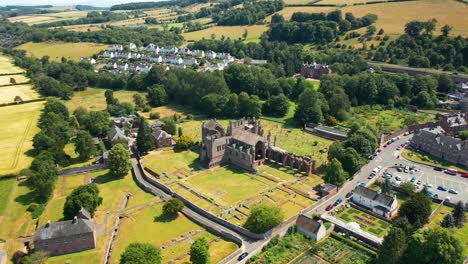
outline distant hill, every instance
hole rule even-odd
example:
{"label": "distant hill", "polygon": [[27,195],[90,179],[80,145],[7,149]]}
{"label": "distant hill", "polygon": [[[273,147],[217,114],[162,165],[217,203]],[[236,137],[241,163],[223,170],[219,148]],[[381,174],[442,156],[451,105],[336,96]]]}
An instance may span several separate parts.
{"label": "distant hill", "polygon": [[75,9],[80,11],[97,10],[106,10],[110,8],[101,7],[97,7],[89,5],[77,5],[76,4]]}

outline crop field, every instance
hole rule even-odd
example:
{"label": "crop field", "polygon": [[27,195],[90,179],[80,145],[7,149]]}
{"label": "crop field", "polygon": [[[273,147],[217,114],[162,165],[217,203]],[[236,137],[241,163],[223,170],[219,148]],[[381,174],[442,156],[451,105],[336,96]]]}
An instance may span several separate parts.
{"label": "crop field", "polygon": [[[1,55],[0,53],[0,74],[22,73],[24,70],[18,67],[13,64],[12,59],[7,56]],[[16,74],[15,76],[11,76],[13,77],[17,76]]]}
{"label": "crop field", "polygon": [[159,113],[161,118],[169,117],[173,117],[175,113],[176,114],[179,115],[183,118],[186,118],[186,115],[194,113],[187,107],[182,105],[176,104],[170,104],[153,108],[150,112],[140,112],[139,111],[139,115],[149,119],[149,117],[150,113]]}
{"label": "crop field", "polygon": [[397,36],[404,32],[404,25],[408,22],[413,20],[426,21],[433,18],[437,19],[438,23],[438,27],[435,33],[439,34],[439,28],[446,24],[453,26],[452,34],[457,35],[468,36],[468,21],[466,17],[468,10],[468,5],[454,0],[426,0],[422,1],[415,1],[392,3],[386,3],[367,5],[348,6],[342,8],[342,12],[352,12],[356,17],[360,17],[370,13],[376,14],[378,17],[376,24],[377,29],[383,28],[386,34],[393,36]]}
{"label": "crop field", "polygon": [[60,61],[62,57],[73,60],[79,61],[81,57],[89,57],[106,49],[108,45],[93,43],[88,43],[82,42],[78,43],[52,42],[42,42],[38,43],[28,42],[17,47],[17,49],[21,49],[26,51],[29,56],[33,56],[39,58],[45,56],[49,56],[51,60]]}
{"label": "crop field", "polygon": [[[162,247],[163,263],[167,263],[171,260],[175,260],[175,263],[183,263],[190,248],[191,241],[200,237],[204,237],[211,242],[210,246],[211,262],[216,263],[237,249],[238,246],[234,243],[225,241],[206,231],[200,226],[190,220],[181,214],[176,219],[167,219],[162,212],[162,204],[157,204],[134,213],[129,217],[122,220],[120,229],[110,263],[119,263],[119,256],[129,244],[133,242],[150,243],[157,246]],[[171,242],[183,236],[187,237],[183,241]]]}
{"label": "crop field", "polygon": [[19,75],[10,75],[0,76],[0,85],[3,85],[12,84],[11,82],[11,78],[13,78],[16,82],[17,83],[21,83],[29,81],[29,80],[26,76],[18,74]]}
{"label": "crop field", "polygon": [[337,218],[342,220],[347,223],[352,222],[357,222],[361,227],[361,229],[374,235],[378,237],[384,237],[387,233],[391,225],[391,224],[387,222],[366,213],[357,209],[353,208],[347,208],[341,212],[336,215]]}
{"label": "crop field", "polygon": [[[468,255],[468,225],[465,221],[463,228],[450,228],[450,232],[457,238],[462,242],[462,245],[464,249],[464,256],[467,257]],[[436,213],[435,215],[430,221],[428,225],[429,228],[440,227],[440,225],[444,217],[448,214],[454,213],[453,212],[453,208],[444,205],[440,207],[440,208]]]}
{"label": "crop field", "polygon": [[[79,91],[75,92],[71,100],[66,101],[65,103],[71,112],[75,109],[80,106],[84,107],[91,111],[98,111],[103,110],[107,107],[104,95],[105,89],[89,87],[84,91]],[[120,90],[118,91],[114,91],[114,97],[118,99],[121,102],[133,102],[133,94],[141,92],[134,91]],[[147,95],[144,93],[140,93],[144,96]]]}
{"label": "crop field", "polygon": [[80,24],[82,25],[77,25],[63,26],[63,28],[69,31],[82,32],[91,32],[98,31],[102,30],[101,25],[103,24]]}
{"label": "crop field", "polygon": [[20,96],[23,101],[26,101],[39,98],[39,94],[34,90],[33,89],[31,85],[27,84],[23,85],[19,85],[9,86],[0,87],[0,104],[14,102],[14,100],[16,96]]}
{"label": "crop field", "polygon": [[0,107],[0,118],[4,123],[4,125],[0,127],[0,149],[0,175],[4,175],[10,173],[15,173],[22,169],[28,167],[33,158],[25,154],[27,151],[32,148],[32,138],[39,130],[36,126],[37,121],[40,114],[40,109],[42,108],[43,102],[35,102],[33,103],[29,103],[4,107]]}
{"label": "crop field", "polygon": [[196,4],[185,7],[184,9],[189,12],[196,12],[200,11],[200,9],[205,7],[209,7],[213,4],[211,3],[199,3],[201,4]]}
{"label": "crop field", "polygon": [[330,263],[348,264],[361,263],[368,263],[372,260],[372,256],[361,250],[358,250],[339,240],[329,236],[326,240],[318,244],[318,249],[316,254]]}
{"label": "crop field", "polygon": [[[331,7],[311,6],[302,6],[300,7],[286,7],[280,11],[277,12],[278,14],[283,15],[286,20],[290,20],[291,16],[296,12],[317,13],[324,12],[328,12],[336,10],[336,7]],[[271,16],[270,16],[266,18],[266,21],[271,21]]]}
{"label": "crop field", "polygon": [[60,21],[65,20],[76,19],[84,17],[86,17],[88,11],[67,11],[69,12],[64,12],[45,14],[40,14],[20,16],[9,18],[10,22],[22,22],[26,23],[30,25]]}
{"label": "crop field", "polygon": [[365,3],[370,1],[368,0],[322,0],[317,3],[318,4],[328,4],[343,5],[347,5],[360,4]]}
{"label": "crop field", "polygon": [[258,41],[262,33],[268,29],[266,25],[254,25],[252,26],[216,26],[205,29],[198,31],[190,32],[182,34],[186,41],[192,41],[199,40],[203,38],[210,39],[213,34],[217,40],[223,36],[227,38],[233,39],[237,39],[241,38],[246,29],[248,33],[245,42],[254,42]]}

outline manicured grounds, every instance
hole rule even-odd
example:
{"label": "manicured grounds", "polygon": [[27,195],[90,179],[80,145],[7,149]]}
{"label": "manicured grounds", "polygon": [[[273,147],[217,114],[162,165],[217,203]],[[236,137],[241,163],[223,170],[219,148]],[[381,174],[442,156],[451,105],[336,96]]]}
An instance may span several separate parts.
{"label": "manicured grounds", "polygon": [[356,222],[360,225],[362,230],[367,232],[378,237],[384,237],[388,232],[391,225],[390,223],[371,215],[352,207],[351,208],[347,208],[341,212],[336,215],[337,218],[342,220],[347,223],[352,222]]}

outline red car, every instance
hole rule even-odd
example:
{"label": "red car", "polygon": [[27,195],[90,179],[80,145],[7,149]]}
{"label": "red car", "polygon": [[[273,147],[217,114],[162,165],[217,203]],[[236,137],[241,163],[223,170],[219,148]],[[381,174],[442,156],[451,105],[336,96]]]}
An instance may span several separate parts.
{"label": "red car", "polygon": [[385,148],[389,145],[386,144],[384,144],[383,147]]}
{"label": "red car", "polygon": [[468,173],[465,173],[461,174],[461,177],[466,178],[468,178]]}
{"label": "red car", "polygon": [[330,211],[334,206],[333,204],[329,204],[326,208],[326,211]]}
{"label": "red car", "polygon": [[380,152],[379,153],[383,150],[380,148],[376,150],[378,151],[376,152]]}

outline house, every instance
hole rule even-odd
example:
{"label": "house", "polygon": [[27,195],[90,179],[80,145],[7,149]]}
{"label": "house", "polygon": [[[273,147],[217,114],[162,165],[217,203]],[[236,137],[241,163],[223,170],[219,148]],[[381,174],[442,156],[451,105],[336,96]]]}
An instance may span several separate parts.
{"label": "house", "polygon": [[54,256],[78,252],[96,248],[96,237],[94,223],[89,212],[82,208],[78,214],[73,220],[69,220],[52,223],[48,222],[47,224],[37,230],[33,238],[35,250],[47,252],[48,256]]}
{"label": "house", "polygon": [[128,71],[129,65],[128,63],[119,63],[121,62],[117,63],[117,69],[124,71]]}
{"label": "house", "polygon": [[468,111],[467,113],[463,113],[459,112],[460,113],[448,114],[443,116],[439,123],[446,133],[455,136],[457,136],[459,132],[466,130],[468,130]]}
{"label": "house", "polygon": [[141,73],[147,73],[151,70],[152,66],[151,64],[143,63],[136,65],[135,70],[136,72]]}
{"label": "house", "polygon": [[178,52],[178,48],[176,47],[168,48],[162,47],[159,52],[159,53],[166,54],[174,54],[174,55]]}
{"label": "house", "polygon": [[251,59],[253,60],[245,60],[245,63],[251,65],[264,65],[268,63],[267,60],[257,60]]}
{"label": "house", "polygon": [[460,139],[443,135],[439,126],[439,129],[422,129],[414,133],[411,144],[414,148],[427,153],[435,157],[449,162],[454,164],[458,164],[468,169],[468,141],[464,141]]}
{"label": "house", "polygon": [[216,56],[217,59],[219,59],[223,60],[227,62],[232,62],[234,61],[234,57],[233,57],[228,53],[217,53]]}
{"label": "house", "polygon": [[114,52],[110,51],[106,51],[103,53],[103,57],[106,58],[114,58],[115,56]]}
{"label": "house", "polygon": [[148,52],[156,52],[154,51],[159,50],[159,46],[158,48],[155,44],[151,43],[149,44],[145,47],[145,50]]}
{"label": "house", "polygon": [[325,237],[327,233],[326,229],[321,220],[315,220],[305,215],[301,214],[297,217],[296,223],[297,231],[313,241],[319,241]]}
{"label": "house", "polygon": [[384,217],[389,218],[393,216],[397,211],[398,204],[396,196],[390,196],[374,190],[359,185],[354,189],[354,193],[352,197],[352,202],[369,210],[376,214],[380,215]]}
{"label": "house", "polygon": [[307,63],[303,64],[300,71],[300,75],[307,79],[310,78],[315,79],[319,79],[323,75],[327,75],[332,74],[332,72],[331,68],[327,65],[322,64],[318,64],[314,62],[314,63],[311,64]]}
{"label": "house", "polygon": [[152,139],[154,144],[156,148],[170,147],[175,145],[176,143],[172,135],[163,130],[159,128],[156,128],[152,133]]}
{"label": "house", "polygon": [[141,58],[141,54],[139,53],[130,53],[130,59],[136,59],[134,60],[139,59]]}
{"label": "house", "polygon": [[164,124],[165,123],[159,120],[157,121],[155,121],[151,126],[151,127],[154,131],[155,128],[161,128]]}
{"label": "house", "polygon": [[178,54],[183,55],[190,56],[191,54],[191,52],[189,48],[185,47],[184,48],[180,48],[178,51]]}
{"label": "house", "polygon": [[117,69],[117,63],[115,62],[110,62],[108,63],[107,63],[105,67],[108,69]]}
{"label": "house", "polygon": [[179,65],[183,63],[185,61],[178,55],[174,57],[169,57],[165,59],[165,62],[167,63],[176,64],[174,65]]}
{"label": "house", "polygon": [[196,65],[198,65],[198,61],[194,58],[188,58],[190,59],[186,59],[183,63],[185,65],[189,67],[195,64]]}
{"label": "house", "polygon": [[85,61],[93,65],[96,64],[96,60],[93,58],[80,58],[80,61]]}
{"label": "house", "polygon": [[108,134],[108,140],[113,144],[116,142],[128,142],[129,139],[128,138],[125,134],[123,130],[117,126],[114,125],[109,131]]}
{"label": "house", "polygon": [[205,56],[205,52],[202,50],[193,50],[191,53],[192,56],[196,58],[204,58]]}
{"label": "house", "polygon": [[124,46],[120,45],[114,44],[116,45],[110,45],[107,50],[110,51],[123,51],[123,47]]}
{"label": "house", "polygon": [[210,50],[210,52],[209,50],[206,54],[206,58],[211,60],[216,58],[216,52]]}
{"label": "house", "polygon": [[465,83],[463,82],[458,85],[460,91],[463,92],[468,92],[468,82]]}
{"label": "house", "polygon": [[337,186],[329,183],[323,183],[319,185],[319,193],[321,198],[330,194],[334,194],[337,193],[338,189]]}
{"label": "house", "polygon": [[129,43],[128,46],[129,50],[136,52],[138,51],[138,48],[136,44],[134,43]]}

